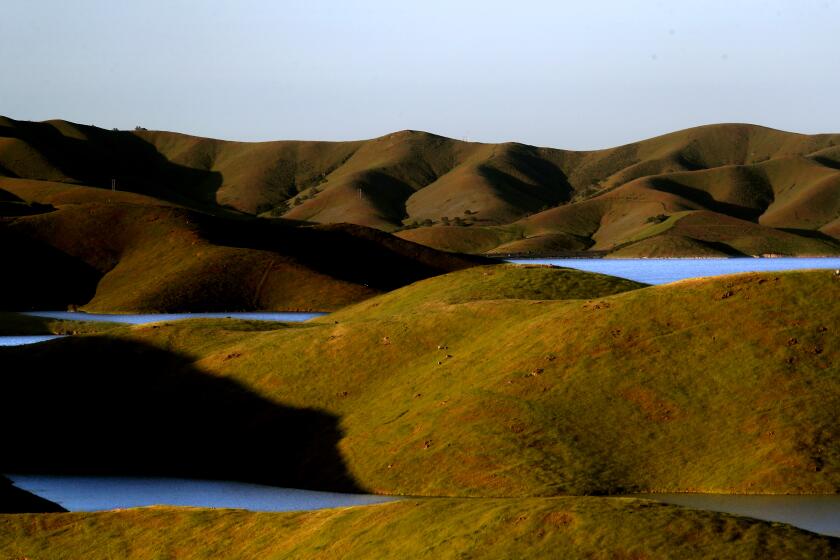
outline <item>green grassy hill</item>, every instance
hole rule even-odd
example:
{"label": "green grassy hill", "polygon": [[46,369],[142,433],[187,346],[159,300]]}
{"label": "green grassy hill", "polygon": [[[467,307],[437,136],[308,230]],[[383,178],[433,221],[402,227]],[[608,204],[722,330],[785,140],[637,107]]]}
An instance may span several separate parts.
{"label": "green grassy hill", "polygon": [[[467,269],[430,278],[350,306],[321,319],[293,324],[204,319],[118,327],[32,346],[0,348],[4,371],[0,421],[7,426],[0,471],[181,476],[249,480],[293,487],[400,494],[414,497],[388,504],[297,513],[267,513],[189,508],[145,508],[106,512],[0,516],[0,552],[9,557],[56,558],[211,558],[547,557],[584,558],[830,558],[840,553],[840,541],[782,525],[628,498],[581,496],[646,491],[836,494],[840,489],[840,456],[836,419],[840,410],[840,356],[835,299],[840,281],[831,271],[744,274],[650,286],[598,274],[541,266],[494,265]],[[60,328],[48,322],[31,328]]]}
{"label": "green grassy hill", "polygon": [[[687,256],[773,253],[803,255],[840,254],[840,134],[802,135],[739,123],[697,127],[610,149],[584,152],[534,147],[515,143],[491,144],[464,142],[416,131],[404,131],[369,140],[349,142],[230,142],[157,131],[112,131],[60,121],[33,123],[0,118],[0,178],[0,188],[14,180],[52,181],[107,188],[115,178],[120,189],[215,213],[244,213],[321,223],[347,222],[398,232],[401,237],[439,248],[481,253],[563,254],[584,251],[620,251],[622,256]],[[651,227],[678,215],[701,221],[715,234],[672,227]]]}
{"label": "green grassy hill", "polygon": [[[607,277],[560,269],[496,266],[467,270],[430,279],[345,309],[323,319],[280,328],[229,321],[192,321],[117,329],[100,336],[75,337],[28,348],[0,349],[0,357],[10,372],[27,371],[27,376],[8,375],[11,399],[0,407],[4,417],[42,403],[41,425],[55,422],[46,393],[26,387],[60,387],[60,397],[111,403],[109,372],[124,366],[124,355],[138,356],[122,383],[146,388],[120,392],[118,422],[98,427],[84,458],[58,453],[62,440],[40,436],[38,449],[28,444],[38,426],[16,428],[17,468],[68,469],[167,473],[175,468],[160,455],[96,447],[109,429],[166,440],[171,435],[163,425],[184,426],[194,441],[229,441],[245,424],[255,451],[236,443],[230,453],[198,447],[187,453],[204,473],[276,483],[303,480],[310,487],[337,487],[350,479],[357,488],[388,494],[468,496],[538,496],[655,491],[771,493],[836,493],[840,487],[840,454],[836,421],[840,408],[836,295],[840,282],[830,271],[746,274],[647,287]],[[273,469],[283,448],[256,444],[263,433],[289,433],[281,427],[295,411],[312,416],[310,429],[323,434],[320,455],[334,461],[308,477],[306,464],[289,466],[298,474]],[[212,416],[193,396],[190,413],[177,407],[184,394],[206,395],[207,408],[233,388],[249,394]],[[142,413],[146,392],[168,394],[151,427]],[[94,405],[88,417],[60,418],[66,429],[87,434],[100,414]],[[229,456],[257,453],[259,460],[236,462],[213,472],[207,453]],[[71,381],[62,373],[62,363],[86,363]],[[141,371],[157,371],[152,383]]]}
{"label": "green grassy hill", "polygon": [[53,560],[92,558],[150,559],[155,558],[203,559],[302,558],[345,559],[411,558],[447,559],[474,558],[500,559],[521,558],[613,559],[678,558],[807,559],[836,557],[840,552],[840,539],[823,537],[785,525],[631,499],[578,497],[551,499],[413,499],[381,505],[295,513],[255,513],[233,510],[146,508],[110,512],[51,515],[0,515],[0,551],[5,557]]}

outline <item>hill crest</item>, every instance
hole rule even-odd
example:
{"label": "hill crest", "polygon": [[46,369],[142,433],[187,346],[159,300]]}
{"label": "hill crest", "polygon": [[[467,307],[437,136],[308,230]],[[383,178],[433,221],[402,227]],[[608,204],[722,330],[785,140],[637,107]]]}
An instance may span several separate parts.
{"label": "hill crest", "polygon": [[[316,223],[347,222],[377,228],[432,247],[478,253],[557,254],[594,251],[645,257],[658,252],[673,256],[762,254],[820,255],[840,253],[840,134],[807,135],[740,123],[699,126],[608,149],[585,151],[555,149],[511,142],[496,144],[462,141],[421,131],[404,130],[365,140],[334,142],[306,141],[234,142],[161,131],[113,131],[61,121],[34,123],[4,119],[0,121],[0,189],[10,178],[51,181],[107,188],[115,178],[119,188],[212,213],[242,213]],[[710,228],[731,231],[722,237],[682,231],[673,219],[652,234],[650,228],[681,212],[701,212]]]}

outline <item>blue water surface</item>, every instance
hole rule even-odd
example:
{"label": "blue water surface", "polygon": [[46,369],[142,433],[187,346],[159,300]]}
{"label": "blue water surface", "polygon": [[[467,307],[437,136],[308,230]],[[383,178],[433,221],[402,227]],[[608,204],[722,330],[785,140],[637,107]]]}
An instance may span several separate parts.
{"label": "blue water surface", "polygon": [[64,335],[5,335],[0,337],[0,346],[14,346],[30,344],[61,338]]}
{"label": "blue water surface", "polygon": [[831,536],[840,537],[840,495],[744,495],[685,493],[641,494],[631,496],[699,509],[735,514],[770,521],[787,523],[810,531]]}
{"label": "blue water surface", "polygon": [[114,322],[132,324],[137,324],[185,319],[204,318],[230,318],[244,320],[276,321],[285,322],[299,322],[308,320],[315,317],[326,315],[325,313],[277,312],[207,312],[185,313],[135,314],[103,314],[63,311],[33,311],[21,313],[26,315],[64,320]]}
{"label": "blue water surface", "polygon": [[170,478],[35,475],[5,475],[18,487],[54,502],[71,511],[94,511],[157,505],[246,509],[254,511],[298,511],[374,504],[392,501],[399,498],[376,495],[336,493],[293,489],[238,482]]}
{"label": "blue water surface", "polygon": [[574,258],[560,259],[513,259],[508,262],[524,264],[547,264],[616,276],[650,284],[662,284],[690,278],[747,272],[764,272],[809,269],[840,269],[840,258],[719,258],[697,259],[578,259]]}
{"label": "blue water surface", "polygon": [[[214,508],[231,508],[270,512],[299,511],[378,504],[400,499],[399,497],[363,494],[350,494],[293,489],[238,482],[171,478],[33,475],[7,474],[16,486],[59,504],[69,511],[96,511],[157,505]],[[710,494],[636,494],[627,498],[641,498],[694,508],[728,513],[790,524],[813,532],[840,537],[840,495],[732,495]]]}
{"label": "blue water surface", "polygon": [[[300,322],[325,315],[327,313],[277,312],[261,312],[177,313],[155,314],[98,314],[81,312],[59,311],[34,311],[20,313],[24,315],[61,320],[101,322],[111,322],[129,324],[138,324],[186,319],[203,318],[230,318],[244,320],[275,321],[286,322]],[[61,335],[2,335],[0,339],[0,346],[15,346],[36,343],[61,338]]]}

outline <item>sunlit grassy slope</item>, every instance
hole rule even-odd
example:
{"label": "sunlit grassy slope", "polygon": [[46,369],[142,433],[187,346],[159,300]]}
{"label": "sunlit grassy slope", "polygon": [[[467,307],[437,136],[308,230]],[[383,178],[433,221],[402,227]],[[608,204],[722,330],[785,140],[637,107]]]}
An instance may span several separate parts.
{"label": "sunlit grassy slope", "polygon": [[349,475],[364,489],[391,494],[473,496],[523,496],[640,491],[835,493],[840,489],[840,452],[836,419],[840,410],[840,383],[837,297],[840,279],[828,271],[746,274],[641,288],[626,281],[560,269],[519,268],[512,265],[472,269],[431,279],[367,301],[299,327],[249,332],[231,321],[196,321],[113,330],[107,335],[150,345],[181,355],[206,374],[235,381],[262,397],[289,407],[322,410],[339,420],[342,436],[337,444]]}
{"label": "sunlit grassy slope", "polygon": [[577,497],[550,499],[412,499],[391,504],[297,513],[254,513],[232,510],[149,508],[109,512],[50,515],[0,515],[0,551],[10,558],[68,559],[97,558],[147,559],[152,558],[205,559],[296,558],[352,559],[383,558],[499,558],[639,559],[648,558],[728,558],[759,559],[832,558],[840,554],[840,539],[819,536],[788,526],[630,499]]}
{"label": "sunlit grassy slope", "polygon": [[[585,152],[536,147],[515,143],[491,144],[465,142],[417,131],[403,131],[368,140],[348,142],[231,142],[158,131],[112,131],[61,121],[33,123],[0,118],[0,178],[0,188],[10,181],[60,182],[108,188],[115,178],[120,189],[215,213],[245,213],[322,223],[348,222],[398,232],[401,237],[444,249],[480,253],[564,254],[585,251],[621,251],[622,256],[683,256],[779,253],[819,255],[840,253],[840,134],[803,135],[744,124],[722,124],[692,128],[613,148]],[[688,214],[688,219],[654,230],[649,226],[664,218]]]}

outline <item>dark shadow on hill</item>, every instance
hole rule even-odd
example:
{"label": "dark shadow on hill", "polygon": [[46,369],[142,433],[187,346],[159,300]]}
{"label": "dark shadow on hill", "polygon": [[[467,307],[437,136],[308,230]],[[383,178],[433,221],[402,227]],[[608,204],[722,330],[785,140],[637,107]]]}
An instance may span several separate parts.
{"label": "dark shadow on hill", "polygon": [[0,189],[0,217],[14,217],[38,214],[54,211],[55,209],[52,205],[33,202],[27,202],[15,195],[3,189]]}
{"label": "dark shadow on hill", "polygon": [[[699,157],[690,152],[680,151],[677,155],[676,162],[681,168],[687,171],[696,171],[708,169],[710,168],[702,163],[698,163],[695,158]],[[691,141],[693,145],[696,141]]]}
{"label": "dark shadow on hill", "polygon": [[375,229],[349,224],[334,224],[309,227],[291,227],[273,220],[257,219],[227,219],[203,217],[199,220],[203,236],[213,244],[271,251],[321,273],[343,280],[385,291],[436,275],[482,264],[489,264],[494,261],[481,257],[443,252],[405,240]]}
{"label": "dark shadow on hill", "polygon": [[820,155],[818,156],[811,156],[813,160],[826,167],[832,168],[833,169],[840,170],[840,162],[827,156]]}
{"label": "dark shadow on hill", "polygon": [[723,253],[730,257],[751,257],[751,256],[739,250],[724,242],[705,240],[696,239],[694,240],[714,251]]}
{"label": "dark shadow on hill", "polygon": [[40,214],[52,211],[56,209],[51,205],[34,202],[30,203],[24,202],[18,202],[0,201],[0,217],[14,217],[27,216],[36,214]]}
{"label": "dark shadow on hill", "polygon": [[[478,171],[493,187],[498,196],[512,206],[526,213],[536,212],[570,201],[573,191],[566,175],[560,167],[534,153],[536,149],[530,146],[516,145],[510,149],[502,160],[502,168],[486,164],[479,166]],[[526,181],[516,176],[512,172],[519,174],[530,180]]]}
{"label": "dark shadow on hill", "polygon": [[7,310],[65,309],[72,305],[81,305],[87,302],[93,297],[102,274],[82,260],[66,254],[50,245],[14,231],[0,220],[0,244],[4,266],[3,272],[0,276],[0,309]]}
{"label": "dark shadow on hill", "polygon": [[354,178],[354,182],[362,195],[374,206],[381,217],[389,221],[395,226],[402,226],[402,220],[408,217],[406,202],[415,192],[407,183],[379,171],[366,171],[357,174]]}
{"label": "dark shadow on hill", "polygon": [[32,316],[19,313],[0,310],[0,335],[4,336],[27,335],[47,335],[54,334],[50,328],[50,324],[53,320],[46,317]]}
{"label": "dark shadow on hill", "polygon": [[[700,239],[690,237],[689,240],[713,251],[724,255],[727,257],[751,257],[728,244],[723,242]],[[643,241],[665,238],[668,234],[661,234],[656,236],[650,237],[640,241],[631,241],[619,244],[611,248],[609,252],[615,252],[625,248],[630,247]],[[590,251],[587,253],[595,254],[595,251]]]}
{"label": "dark shadow on hill", "polygon": [[794,228],[786,228],[778,227],[777,230],[803,237],[822,241],[832,246],[840,247],[840,240],[818,230],[814,230]]}
{"label": "dark shadow on hill", "polygon": [[0,514],[23,513],[35,513],[66,512],[67,510],[61,506],[53,502],[13,486],[11,481],[0,475]]}
{"label": "dark shadow on hill", "polygon": [[16,178],[19,176],[18,175],[8,169],[4,166],[0,164],[0,176],[10,178]]}
{"label": "dark shadow on hill", "polygon": [[[222,184],[221,173],[178,165],[168,160],[150,143],[130,132],[106,130],[96,127],[67,123],[87,137],[83,139],[65,136],[53,124],[22,121],[16,121],[13,127],[0,125],[0,137],[16,138],[26,143],[43,156],[64,174],[82,184],[110,190],[112,180],[116,180],[117,190],[139,193],[214,213],[229,212],[216,204],[216,193]],[[32,175],[29,179],[45,179]]]}
{"label": "dark shadow on hill", "polygon": [[73,337],[30,346],[0,348],[3,375],[0,381],[0,420],[6,428],[0,472],[103,475],[167,476],[249,481],[288,487],[341,491],[361,491],[347,471],[337,445],[342,436],[338,418],[322,411],[284,406],[258,396],[233,380],[212,376],[196,368],[190,358],[132,341],[102,337]]}
{"label": "dark shadow on hill", "polygon": [[14,194],[7,191],[3,189],[0,189],[0,202],[25,202]]}
{"label": "dark shadow on hill", "polygon": [[716,200],[710,193],[700,189],[681,184],[673,180],[661,177],[652,177],[650,181],[651,186],[657,190],[678,196],[695,203],[706,209],[722,214],[757,223],[758,219],[772,200],[764,201],[762,208],[753,208]]}

